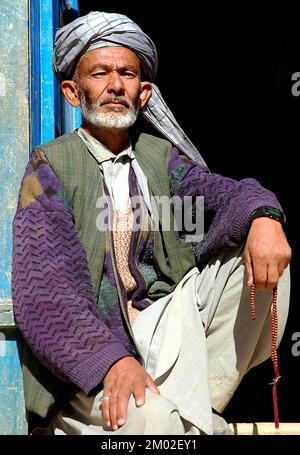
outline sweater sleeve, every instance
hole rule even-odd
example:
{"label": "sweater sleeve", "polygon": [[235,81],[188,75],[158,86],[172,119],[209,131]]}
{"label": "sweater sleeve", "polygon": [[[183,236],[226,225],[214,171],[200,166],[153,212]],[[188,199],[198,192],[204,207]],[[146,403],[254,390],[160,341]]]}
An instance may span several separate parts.
{"label": "sweater sleeve", "polygon": [[13,223],[13,243],[12,294],[16,321],[20,330],[36,357],[60,379],[74,384],[87,394],[95,387],[99,385],[112,365],[121,358],[129,354],[100,318],[94,295],[85,251],[74,225],[71,209],[67,205],[62,184],[53,172],[43,151],[37,149],[32,154],[23,179],[19,196],[18,207]]}
{"label": "sweater sleeve", "polygon": [[209,257],[225,248],[233,248],[243,243],[246,239],[250,223],[250,215],[256,209],[262,206],[271,206],[282,210],[281,206],[274,194],[260,185],[258,181],[252,178],[246,178],[239,181],[213,173],[209,172],[208,168],[192,161],[173,147],[168,165],[168,171],[171,190],[171,194],[179,196],[204,196],[204,203],[205,215],[212,219],[209,229],[203,240],[196,248],[198,256]]}

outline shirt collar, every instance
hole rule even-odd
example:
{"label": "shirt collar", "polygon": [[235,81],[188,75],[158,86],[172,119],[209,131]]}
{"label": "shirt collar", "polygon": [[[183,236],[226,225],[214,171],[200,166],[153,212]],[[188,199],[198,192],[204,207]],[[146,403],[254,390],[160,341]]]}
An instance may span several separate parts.
{"label": "shirt collar", "polygon": [[105,161],[111,160],[115,162],[121,158],[119,157],[127,156],[131,159],[135,158],[133,153],[131,141],[129,143],[127,147],[126,147],[120,152],[116,155],[110,151],[107,147],[91,135],[81,127],[80,127],[77,132],[79,136],[85,143],[91,153],[97,161],[100,164]]}

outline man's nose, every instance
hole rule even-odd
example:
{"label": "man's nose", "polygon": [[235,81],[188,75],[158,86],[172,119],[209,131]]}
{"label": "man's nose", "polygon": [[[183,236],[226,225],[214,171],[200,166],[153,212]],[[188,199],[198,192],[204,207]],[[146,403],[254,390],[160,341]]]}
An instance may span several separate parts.
{"label": "man's nose", "polygon": [[117,71],[112,71],[110,75],[109,82],[107,89],[108,92],[110,93],[119,94],[119,95],[124,93],[124,86],[123,81],[120,75]]}

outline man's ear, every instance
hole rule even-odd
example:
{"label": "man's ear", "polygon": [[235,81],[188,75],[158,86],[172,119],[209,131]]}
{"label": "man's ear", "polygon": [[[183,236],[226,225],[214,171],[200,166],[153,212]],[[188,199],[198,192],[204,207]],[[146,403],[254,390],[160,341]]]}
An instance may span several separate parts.
{"label": "man's ear", "polygon": [[142,83],[141,81],[140,98],[140,108],[142,108],[146,105],[152,94],[152,85],[151,83],[147,81],[143,81]]}
{"label": "man's ear", "polygon": [[77,84],[72,80],[64,80],[61,84],[61,89],[64,95],[67,100],[71,105],[72,106],[76,108],[80,105],[80,102],[78,93]]}

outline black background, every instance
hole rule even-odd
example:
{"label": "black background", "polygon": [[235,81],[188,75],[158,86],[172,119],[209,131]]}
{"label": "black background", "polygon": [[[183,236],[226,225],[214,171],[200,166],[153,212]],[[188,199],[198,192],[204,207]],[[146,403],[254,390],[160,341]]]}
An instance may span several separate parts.
{"label": "black background", "polygon": [[[300,133],[300,98],[292,95],[292,74],[300,71],[299,47],[300,33],[300,13],[292,6],[278,7],[274,4],[257,7],[251,6],[220,6],[211,1],[209,9],[206,2],[200,2],[196,10],[194,2],[180,2],[180,6],[158,2],[140,2],[139,5],[120,1],[91,1],[83,0],[79,5],[81,15],[96,10],[126,14],[140,25],[156,44],[159,57],[159,67],[156,82],[179,123],[199,150],[212,171],[238,179],[249,177],[257,178],[262,185],[275,192],[283,207],[287,217],[286,234],[293,250],[292,269],[292,289],[290,313],[284,337],[279,350],[279,365],[282,377],[278,385],[279,407],[282,422],[300,421],[299,378],[300,357],[292,356],[292,334],[300,331],[300,313],[297,296],[299,249],[297,245],[297,220],[300,213],[297,182],[300,177],[297,164],[298,140]],[[231,422],[272,421],[273,417],[270,381],[274,378],[271,359],[247,374],[224,413],[225,417]]]}

